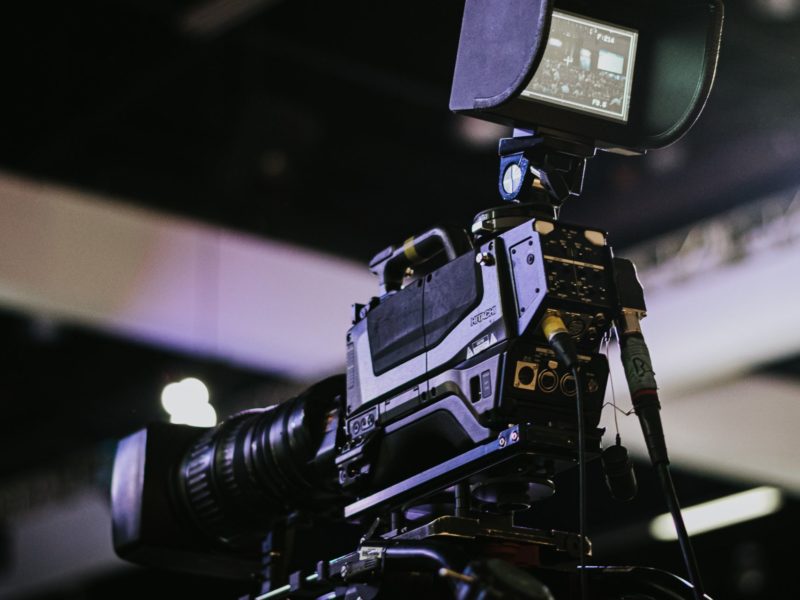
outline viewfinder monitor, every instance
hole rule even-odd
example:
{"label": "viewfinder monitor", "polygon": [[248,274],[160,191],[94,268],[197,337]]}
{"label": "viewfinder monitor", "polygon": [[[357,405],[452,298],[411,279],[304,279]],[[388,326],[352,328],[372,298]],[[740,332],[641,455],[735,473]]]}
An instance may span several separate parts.
{"label": "viewfinder monitor", "polygon": [[546,48],[536,73],[522,93],[522,97],[625,123],[628,119],[638,34],[636,30],[626,28],[562,11],[555,10],[552,15],[551,25]]}

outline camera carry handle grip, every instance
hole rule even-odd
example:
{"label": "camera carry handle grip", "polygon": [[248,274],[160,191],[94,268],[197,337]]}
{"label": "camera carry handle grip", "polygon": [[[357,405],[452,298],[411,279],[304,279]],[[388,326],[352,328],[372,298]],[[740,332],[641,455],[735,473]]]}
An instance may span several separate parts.
{"label": "camera carry handle grip", "polygon": [[378,276],[382,294],[401,289],[404,280],[410,270],[415,270],[419,274],[419,267],[431,260],[443,254],[448,262],[471,249],[472,245],[465,231],[455,228],[435,227],[423,233],[410,237],[400,246],[389,246],[374,256],[369,265],[371,271]]}

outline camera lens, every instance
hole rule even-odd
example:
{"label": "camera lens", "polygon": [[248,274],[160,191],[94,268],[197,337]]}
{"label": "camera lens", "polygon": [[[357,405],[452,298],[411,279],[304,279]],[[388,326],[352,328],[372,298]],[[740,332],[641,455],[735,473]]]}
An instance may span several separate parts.
{"label": "camera lens", "polygon": [[338,505],[333,499],[342,496],[333,494],[336,478],[334,459],[339,421],[335,409],[343,390],[343,378],[338,376],[319,383],[299,396],[272,408],[244,412],[203,433],[184,456],[178,472],[178,496],[194,524],[208,536],[230,543],[259,534],[269,529],[277,519],[294,510],[307,509],[322,512]]}

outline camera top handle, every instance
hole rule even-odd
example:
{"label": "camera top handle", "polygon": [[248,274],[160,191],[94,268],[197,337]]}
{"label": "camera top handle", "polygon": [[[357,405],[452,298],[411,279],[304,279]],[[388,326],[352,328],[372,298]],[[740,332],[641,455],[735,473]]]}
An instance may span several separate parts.
{"label": "camera top handle", "polygon": [[370,271],[378,276],[381,294],[401,289],[405,278],[411,274],[419,276],[431,271],[441,265],[437,259],[444,258],[447,263],[472,248],[472,242],[463,230],[455,228],[435,227],[423,233],[410,237],[400,246],[389,246],[375,255],[369,263]]}

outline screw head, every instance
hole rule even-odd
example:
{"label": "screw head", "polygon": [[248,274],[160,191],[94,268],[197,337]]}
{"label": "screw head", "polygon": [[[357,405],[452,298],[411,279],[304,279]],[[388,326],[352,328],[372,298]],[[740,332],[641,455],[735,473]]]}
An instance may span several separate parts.
{"label": "screw head", "polygon": [[518,441],[519,437],[519,434],[517,430],[511,432],[510,437],[511,441],[514,442]]}
{"label": "screw head", "polygon": [[504,437],[500,437],[498,440],[499,445],[500,447],[504,447],[506,444],[507,443],[505,438]]}

